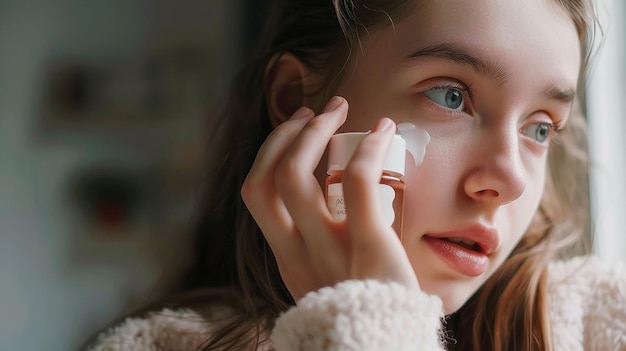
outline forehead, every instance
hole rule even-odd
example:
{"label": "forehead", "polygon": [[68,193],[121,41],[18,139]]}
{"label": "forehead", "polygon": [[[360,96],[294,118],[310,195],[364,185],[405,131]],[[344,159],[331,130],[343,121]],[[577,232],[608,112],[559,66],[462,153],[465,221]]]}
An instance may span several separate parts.
{"label": "forehead", "polygon": [[527,74],[530,67],[535,77],[552,77],[561,83],[575,86],[580,66],[580,43],[574,23],[568,12],[554,0],[533,0],[515,1],[493,0],[429,0],[418,1],[413,13],[393,25],[364,38],[362,50],[366,61],[375,61],[376,66],[383,70],[386,63],[396,64],[420,48],[444,43],[467,49],[472,53],[502,68],[510,74]]}

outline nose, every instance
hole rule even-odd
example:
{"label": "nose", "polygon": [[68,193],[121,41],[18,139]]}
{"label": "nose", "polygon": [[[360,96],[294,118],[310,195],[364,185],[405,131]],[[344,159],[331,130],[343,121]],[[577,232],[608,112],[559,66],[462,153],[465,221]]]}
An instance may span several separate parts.
{"label": "nose", "polygon": [[520,197],[526,188],[526,174],[519,150],[519,140],[516,129],[512,128],[511,132],[489,133],[481,138],[482,142],[474,158],[475,162],[466,177],[464,183],[464,191],[472,199],[494,205],[501,205],[509,203]]}

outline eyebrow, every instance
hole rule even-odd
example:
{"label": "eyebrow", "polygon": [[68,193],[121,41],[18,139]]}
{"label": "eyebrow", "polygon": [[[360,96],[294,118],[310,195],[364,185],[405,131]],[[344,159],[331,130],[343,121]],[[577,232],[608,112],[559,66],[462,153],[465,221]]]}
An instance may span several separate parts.
{"label": "eyebrow", "polygon": [[441,43],[424,47],[408,55],[407,59],[430,58],[440,58],[471,66],[477,72],[494,78],[502,84],[507,80],[508,76],[504,71],[501,66],[492,63],[468,52],[468,51],[460,47],[450,43]]}
{"label": "eyebrow", "polygon": [[544,91],[544,95],[548,96],[551,100],[557,100],[569,104],[573,102],[576,96],[576,91],[573,89],[561,89],[554,85],[549,87]]}
{"label": "eyebrow", "polygon": [[[427,46],[420,49],[408,55],[406,59],[433,58],[440,58],[452,61],[456,63],[465,64],[470,66],[478,73],[492,77],[502,86],[508,78],[508,75],[501,66],[472,54],[469,51],[451,43],[441,43]],[[561,89],[555,85],[551,85],[546,88],[543,93],[550,99],[559,101],[565,103],[570,103],[575,99],[576,91],[572,89]]]}

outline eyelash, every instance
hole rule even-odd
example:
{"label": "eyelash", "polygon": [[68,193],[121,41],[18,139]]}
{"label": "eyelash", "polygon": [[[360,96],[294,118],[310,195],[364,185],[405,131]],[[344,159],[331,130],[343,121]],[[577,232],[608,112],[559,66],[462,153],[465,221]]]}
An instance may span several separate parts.
{"label": "eyelash", "polygon": [[[464,100],[466,105],[463,111],[458,111],[447,108],[433,101],[432,102],[433,104],[451,114],[462,113],[469,113],[468,110],[471,110],[471,106],[475,96],[475,93],[471,85],[467,85],[459,82],[452,82],[448,83],[445,83],[432,86],[423,91],[425,92],[437,89],[455,89],[459,91],[463,94]],[[554,134],[551,138],[553,141],[555,136],[556,137],[561,134],[565,131],[565,127],[560,119],[549,123],[551,122],[538,122],[544,124],[548,126]]]}
{"label": "eyelash", "polygon": [[565,132],[565,126],[562,122],[562,120],[557,120],[551,123],[546,123],[551,129],[554,134],[551,138],[552,141],[554,141],[556,137],[557,137]]}
{"label": "eyelash", "polygon": [[456,89],[461,91],[465,93],[471,99],[473,99],[474,95],[474,90],[473,90],[471,85],[467,85],[460,83],[444,83],[446,84],[442,84],[429,88],[432,89]]}
{"label": "eyelash", "polygon": [[452,82],[448,83],[445,83],[432,86],[425,90],[424,92],[437,89],[455,89],[460,91],[463,95],[466,106],[465,111],[456,111],[448,109],[434,102],[432,103],[434,104],[443,109],[444,109],[450,113],[454,113],[467,112],[469,106],[471,106],[471,101],[473,101],[475,94],[473,89],[471,85],[467,85],[459,82]]}
{"label": "eyelash", "polygon": [[548,124],[557,135],[560,134],[561,134],[565,131],[565,127],[562,122],[562,120],[557,120],[552,123],[548,123]]}

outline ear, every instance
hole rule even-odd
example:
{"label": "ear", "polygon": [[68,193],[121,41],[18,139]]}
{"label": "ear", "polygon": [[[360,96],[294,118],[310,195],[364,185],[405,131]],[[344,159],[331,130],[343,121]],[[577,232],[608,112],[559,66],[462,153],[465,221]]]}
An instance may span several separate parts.
{"label": "ear", "polygon": [[275,56],[268,64],[266,71],[266,102],[271,123],[274,128],[288,119],[299,108],[307,105],[308,100],[306,92],[308,91],[312,81],[312,74],[308,69],[297,57],[290,53],[283,53]]}

